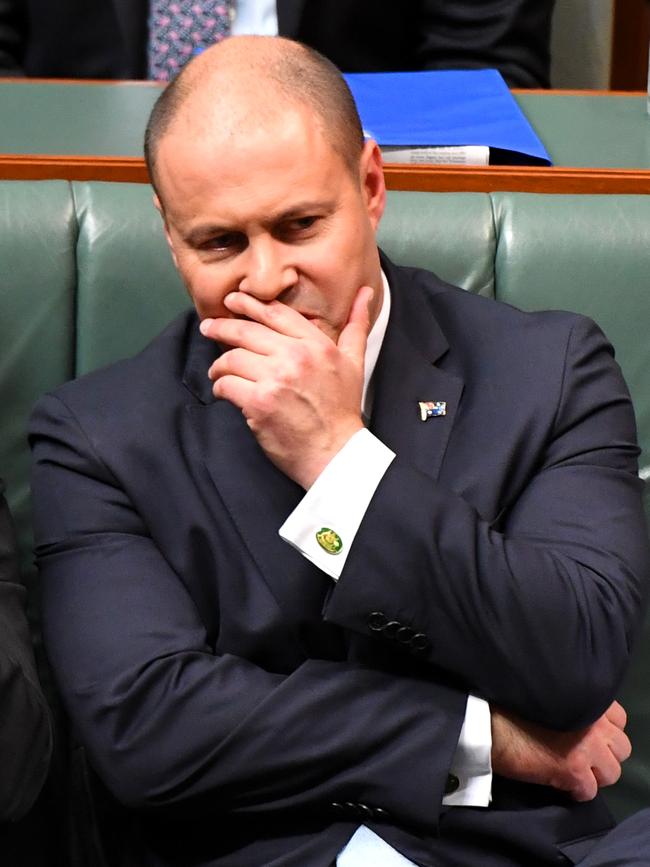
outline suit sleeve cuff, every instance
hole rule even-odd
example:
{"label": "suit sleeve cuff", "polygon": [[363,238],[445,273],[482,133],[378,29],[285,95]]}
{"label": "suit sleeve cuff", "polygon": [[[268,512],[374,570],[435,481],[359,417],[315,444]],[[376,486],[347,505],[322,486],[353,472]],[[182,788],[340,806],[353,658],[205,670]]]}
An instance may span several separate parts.
{"label": "suit sleeve cuff", "polygon": [[365,428],[353,435],[327,466],[279,530],[280,537],[298,549],[307,558],[335,580],[339,578],[358,529],[378,485],[396,455]]}

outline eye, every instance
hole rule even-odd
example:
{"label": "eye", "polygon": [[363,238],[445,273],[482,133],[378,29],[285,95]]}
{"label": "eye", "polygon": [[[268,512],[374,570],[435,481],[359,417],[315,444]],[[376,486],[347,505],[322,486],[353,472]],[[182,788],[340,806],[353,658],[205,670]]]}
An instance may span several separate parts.
{"label": "eye", "polygon": [[226,253],[235,250],[243,249],[246,243],[246,239],[242,234],[234,232],[227,232],[209,238],[200,244],[200,250],[208,252]]}
{"label": "eye", "polygon": [[315,224],[317,220],[317,216],[304,216],[296,219],[292,222],[296,229],[301,230],[305,230],[311,228]]}
{"label": "eye", "polygon": [[278,231],[278,236],[288,239],[298,239],[311,237],[316,225],[320,218],[318,216],[306,215],[306,216],[293,218],[280,225]]}

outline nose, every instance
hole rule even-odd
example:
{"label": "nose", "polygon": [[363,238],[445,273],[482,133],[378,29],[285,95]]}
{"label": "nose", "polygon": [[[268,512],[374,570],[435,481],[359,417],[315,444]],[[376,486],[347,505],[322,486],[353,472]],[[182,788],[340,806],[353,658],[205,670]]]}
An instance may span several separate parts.
{"label": "nose", "polygon": [[277,298],[297,283],[297,272],[295,267],[288,258],[286,248],[280,242],[268,237],[250,239],[245,259],[245,273],[240,281],[239,290],[252,295],[263,301],[269,301]]}

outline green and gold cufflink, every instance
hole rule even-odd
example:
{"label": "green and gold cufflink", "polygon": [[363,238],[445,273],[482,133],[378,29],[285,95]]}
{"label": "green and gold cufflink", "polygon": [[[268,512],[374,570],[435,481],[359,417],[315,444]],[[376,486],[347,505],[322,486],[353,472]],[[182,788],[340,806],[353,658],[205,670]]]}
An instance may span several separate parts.
{"label": "green and gold cufflink", "polygon": [[343,548],[343,544],[340,536],[333,530],[325,527],[324,527],[315,533],[318,544],[328,553],[334,555],[339,554]]}

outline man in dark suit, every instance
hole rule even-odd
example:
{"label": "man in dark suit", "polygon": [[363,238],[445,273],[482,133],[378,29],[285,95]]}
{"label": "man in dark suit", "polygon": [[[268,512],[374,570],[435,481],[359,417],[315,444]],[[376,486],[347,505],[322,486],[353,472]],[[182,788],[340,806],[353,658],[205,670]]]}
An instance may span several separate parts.
{"label": "man in dark suit", "polygon": [[[423,0],[402,5],[386,0],[277,0],[277,32],[315,47],[346,72],[361,71],[493,67],[498,68],[512,87],[549,87],[549,31],[554,0]],[[141,0],[0,0],[0,73],[45,77],[135,79],[148,78],[147,43],[149,3]]]}
{"label": "man in dark suit", "polygon": [[32,422],[36,532],[48,653],[70,716],[101,780],[130,813],[134,864],[218,867],[408,864],[510,867],[580,862],[613,823],[596,790],[616,780],[628,751],[624,712],[614,701],[641,618],[649,566],[632,408],[610,347],[593,323],[568,313],[527,314],[451,287],[425,271],[395,267],[378,253],[374,236],[386,199],[378,146],[364,141],[353,101],[331,63],[284,39],[227,40],[194,61],[159,100],[149,123],[146,151],[170,248],[195,305],[138,356],[66,385],[39,403]]}
{"label": "man in dark suit", "polygon": [[29,630],[24,610],[25,590],[19,579],[15,541],[8,508],[2,495],[3,487],[0,481],[0,846],[5,859],[11,856],[10,848],[13,838],[6,823],[12,823],[24,816],[33,804],[41,789],[47,773],[52,746],[49,712],[38,682]]}

